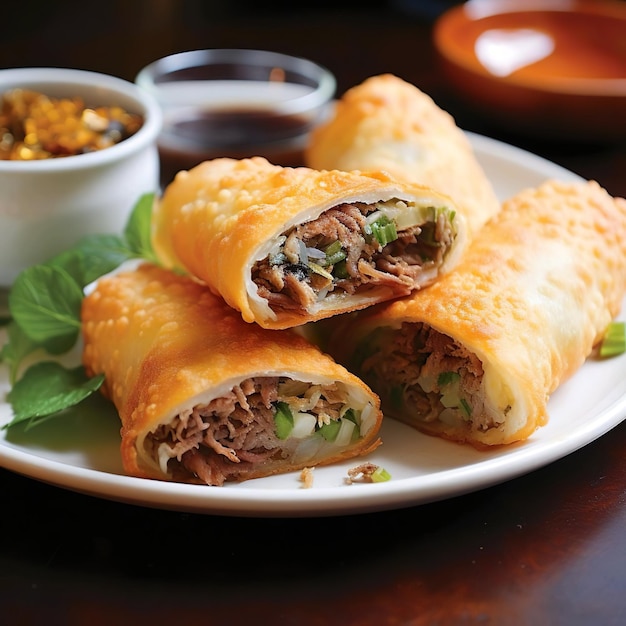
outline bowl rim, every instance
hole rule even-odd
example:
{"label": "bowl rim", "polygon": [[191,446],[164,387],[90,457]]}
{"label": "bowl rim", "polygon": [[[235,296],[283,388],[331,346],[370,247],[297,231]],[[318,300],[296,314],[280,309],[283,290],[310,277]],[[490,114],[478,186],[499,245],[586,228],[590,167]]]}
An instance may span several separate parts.
{"label": "bowl rim", "polygon": [[545,78],[514,75],[498,76],[492,73],[479,62],[461,51],[459,46],[454,45],[450,30],[465,22],[478,22],[491,16],[507,13],[542,12],[560,12],[591,13],[621,20],[626,27],[626,4],[617,0],[468,0],[463,4],[454,6],[441,14],[434,25],[433,40],[436,48],[445,60],[475,75],[503,84],[558,94],[588,97],[626,97],[626,78],[586,78],[552,76]]}
{"label": "bowl rim", "polygon": [[327,67],[309,59],[293,55],[273,51],[242,48],[208,48],[189,50],[168,55],[152,62],[140,70],[135,79],[135,84],[150,93],[156,98],[158,88],[155,76],[158,72],[167,73],[186,68],[199,66],[208,62],[229,63],[242,63],[253,66],[273,66],[286,67],[316,82],[315,88],[309,93],[281,102],[277,108],[281,113],[290,114],[312,110],[322,106],[331,101],[335,94],[337,87],[336,77]]}
{"label": "bowl rim", "polygon": [[12,87],[27,87],[31,84],[36,84],[38,90],[47,85],[68,87],[68,96],[72,96],[71,87],[78,87],[82,90],[89,87],[102,88],[112,93],[118,93],[134,103],[138,113],[144,117],[144,123],[136,133],[120,142],[104,149],[82,154],[58,158],[39,159],[30,161],[12,160],[0,160],[0,173],[34,172],[58,172],[99,167],[123,160],[145,148],[155,142],[163,124],[161,108],[155,98],[150,94],[144,92],[133,83],[124,79],[111,75],[83,69],[51,67],[29,67],[0,69],[0,93]]}

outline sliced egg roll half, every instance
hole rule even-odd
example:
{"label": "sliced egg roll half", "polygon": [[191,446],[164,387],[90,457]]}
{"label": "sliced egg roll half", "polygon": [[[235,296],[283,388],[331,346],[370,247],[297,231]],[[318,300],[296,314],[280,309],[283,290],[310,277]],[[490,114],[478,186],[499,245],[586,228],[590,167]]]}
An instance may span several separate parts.
{"label": "sliced egg roll half", "polygon": [[398,182],[386,175],[279,167],[260,157],[245,160],[219,159],[205,162],[191,170],[178,173],[154,208],[154,248],[165,266],[183,270],[208,285],[230,305],[240,311],[244,320],[274,329],[292,327],[411,293],[433,282],[457,263],[467,240],[464,220],[448,197],[422,186]]}
{"label": "sliced egg roll half", "polygon": [[468,138],[449,113],[438,106],[431,97],[413,85],[390,73],[371,77],[347,91],[337,103],[332,116],[323,124],[314,130],[305,151],[305,165],[317,169],[385,171],[400,179],[419,183],[442,191],[451,196],[467,219],[470,237],[474,236],[486,222],[500,210],[500,204],[492,185],[478,161]]}
{"label": "sliced egg roll half", "polygon": [[272,331],[243,322],[239,314],[204,287],[188,278],[148,264],[100,279],[92,292],[83,300],[82,317],[84,342],[83,363],[88,374],[105,374],[104,393],[114,402],[121,420],[121,453],[125,470],[132,476],[213,485],[270,475],[338,461],[370,452],[380,443],[377,435],[382,418],[377,396],[358,379],[292,330]]}
{"label": "sliced egg roll half", "polygon": [[359,375],[380,395],[385,416],[392,416],[427,433],[481,447],[523,441],[548,420],[547,403],[552,392],[582,366],[619,311],[626,289],[626,200],[613,198],[594,182],[566,184],[549,181],[538,188],[522,192],[504,204],[501,214],[486,226],[480,238],[471,243],[462,265],[423,292],[352,315],[334,329],[339,339],[329,342],[333,355]]}

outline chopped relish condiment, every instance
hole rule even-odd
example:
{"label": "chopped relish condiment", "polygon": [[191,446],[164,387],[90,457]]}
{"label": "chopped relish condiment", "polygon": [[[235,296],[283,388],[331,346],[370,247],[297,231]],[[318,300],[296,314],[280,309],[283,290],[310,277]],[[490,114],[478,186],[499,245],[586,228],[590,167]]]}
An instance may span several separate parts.
{"label": "chopped relish condiment", "polygon": [[38,92],[17,88],[4,93],[0,105],[0,160],[38,160],[76,155],[101,150],[118,143],[136,133],[143,124],[142,116],[130,113],[119,106],[88,108],[80,97],[57,99]]}

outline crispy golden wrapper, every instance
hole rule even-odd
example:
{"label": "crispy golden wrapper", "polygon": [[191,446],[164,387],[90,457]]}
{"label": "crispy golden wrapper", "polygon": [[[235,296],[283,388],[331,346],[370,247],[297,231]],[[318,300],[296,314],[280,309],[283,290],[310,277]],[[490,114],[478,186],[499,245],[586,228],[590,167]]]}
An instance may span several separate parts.
{"label": "crispy golden wrapper", "polygon": [[[306,168],[283,168],[258,157],[244,160],[216,159],[179,173],[154,208],[154,247],[165,266],[181,269],[205,283],[241,313],[244,320],[277,330],[358,309],[409,293],[432,283],[456,264],[467,244],[466,223],[449,198],[424,186],[397,182],[388,175],[314,170]],[[374,229],[384,222],[391,222],[392,233],[384,226],[374,234]]]}
{"label": "crispy golden wrapper", "polygon": [[334,356],[357,372],[381,397],[384,414],[404,421],[425,432],[480,447],[524,440],[548,420],[547,403],[551,393],[583,365],[619,311],[626,289],[626,200],[613,198],[595,182],[567,184],[550,181],[535,189],[523,191],[505,203],[502,212],[484,228],[480,238],[473,241],[461,266],[427,289],[408,298],[375,307],[343,321],[336,341],[330,343]]}
{"label": "crispy golden wrapper", "polygon": [[391,74],[384,74],[371,77],[347,91],[337,103],[333,116],[324,124],[314,130],[305,151],[305,165],[317,169],[328,169],[374,171],[385,171],[400,179],[423,184],[446,193],[454,199],[467,220],[470,236],[474,236],[486,222],[500,210],[500,204],[489,180],[477,160],[467,136],[459,128],[450,114],[439,107],[430,97],[415,86]]}
{"label": "crispy golden wrapper", "polygon": [[[99,280],[94,291],[85,298],[82,313],[84,344],[83,362],[89,374],[105,373],[104,391],[114,402],[121,420],[121,451],[125,470],[133,476],[216,485],[327,464],[369,452],[379,444],[377,434],[382,418],[377,397],[361,381],[293,331],[271,331],[243,322],[238,314],[205,288],[189,279],[148,264]],[[293,429],[280,425],[275,415],[289,407],[293,420]]]}

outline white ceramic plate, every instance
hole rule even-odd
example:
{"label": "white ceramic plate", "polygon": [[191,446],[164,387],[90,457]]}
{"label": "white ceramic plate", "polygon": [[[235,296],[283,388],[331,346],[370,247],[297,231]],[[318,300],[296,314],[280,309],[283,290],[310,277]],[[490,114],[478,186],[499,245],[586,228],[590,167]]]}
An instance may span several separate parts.
{"label": "white ceramic plate", "polygon": [[[26,433],[18,429],[0,431],[0,465],[21,474],[62,487],[100,497],[152,507],[211,514],[247,516],[312,516],[350,514],[410,506],[456,496],[493,485],[532,471],[564,456],[595,440],[626,418],[626,354],[604,361],[589,359],[572,379],[557,390],[549,402],[550,422],[525,442],[502,449],[484,452],[422,435],[402,424],[387,419],[382,430],[383,445],[367,459],[391,472],[392,479],[384,483],[346,483],[347,470],[359,463],[354,461],[314,470],[313,488],[304,489],[296,473],[219,487],[185,485],[128,477],[123,474],[119,450],[119,422],[113,410],[103,410],[101,403],[44,424]],[[548,178],[576,180],[577,176],[552,163],[523,151],[484,137],[470,135],[477,154],[502,199],[528,186],[536,186]],[[0,425],[10,421],[10,407],[3,402],[0,406]],[[0,390],[7,389],[6,371],[0,371]]]}

